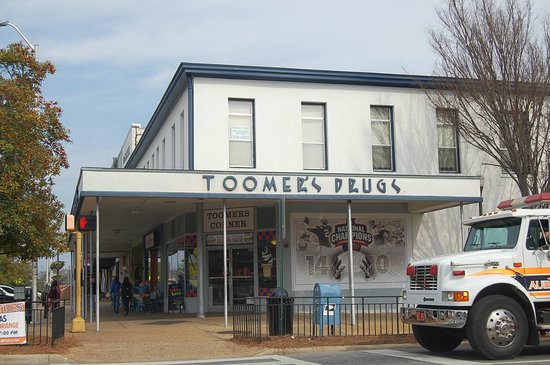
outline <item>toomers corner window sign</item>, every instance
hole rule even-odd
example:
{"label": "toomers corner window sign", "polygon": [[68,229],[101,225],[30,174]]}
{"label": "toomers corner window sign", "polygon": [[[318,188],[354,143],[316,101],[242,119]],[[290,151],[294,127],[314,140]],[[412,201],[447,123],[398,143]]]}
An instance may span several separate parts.
{"label": "toomers corner window sign", "polygon": [[[245,231],[253,231],[255,228],[254,211],[254,207],[240,207],[238,208],[232,208],[226,209],[226,214],[225,227],[228,232]],[[204,222],[204,233],[222,232],[224,228],[224,212],[220,209],[212,209],[208,210],[204,210],[203,220]]]}

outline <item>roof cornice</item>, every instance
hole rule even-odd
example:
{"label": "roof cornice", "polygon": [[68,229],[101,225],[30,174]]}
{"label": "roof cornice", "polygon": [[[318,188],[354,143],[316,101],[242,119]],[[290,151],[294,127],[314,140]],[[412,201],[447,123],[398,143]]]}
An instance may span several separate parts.
{"label": "roof cornice", "polygon": [[435,79],[430,76],[358,72],[346,71],[316,70],[310,69],[287,68],[212,64],[188,63],[181,63],[179,68],[183,68],[185,73],[200,77],[222,78],[252,80],[303,82],[325,83],[334,84],[368,85],[377,86],[402,87],[417,88],[431,84]]}

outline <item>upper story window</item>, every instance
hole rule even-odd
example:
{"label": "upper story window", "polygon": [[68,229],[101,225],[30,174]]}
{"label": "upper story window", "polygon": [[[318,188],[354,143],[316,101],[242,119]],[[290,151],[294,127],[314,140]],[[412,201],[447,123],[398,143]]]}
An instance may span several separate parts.
{"label": "upper story window", "polygon": [[160,152],[159,147],[156,147],[156,153],[155,158],[156,156],[155,165],[158,170],[161,166],[160,165]]}
{"label": "upper story window", "polygon": [[515,173],[512,171],[511,164],[513,159],[510,155],[510,151],[507,147],[515,144],[514,139],[517,139],[514,135],[516,129],[512,126],[525,125],[529,125],[529,112],[518,110],[513,111],[508,111],[504,120],[503,121],[504,126],[501,126],[498,137],[499,141],[501,172],[502,176],[511,176]]}
{"label": "upper story window", "polygon": [[438,150],[439,172],[460,172],[459,163],[458,138],[458,132],[457,128],[458,114],[456,109],[442,109],[440,108],[436,110],[438,142]]}
{"label": "upper story window", "polygon": [[229,167],[255,167],[254,148],[254,102],[251,100],[244,100],[230,99],[228,105],[229,135]]}
{"label": "upper story window", "polygon": [[302,138],[303,160],[303,169],[314,169],[323,170],[327,168],[326,155],[325,118],[325,104],[309,104],[303,103],[301,107],[302,117]]}
{"label": "upper story window", "polygon": [[171,135],[170,139],[171,147],[171,168],[174,169],[175,169],[176,152],[176,137],[175,139],[176,133],[175,129],[175,125],[174,123],[171,127]]}
{"label": "upper story window", "polygon": [[162,143],[162,163],[161,168],[166,168],[166,142],[165,138],[163,138]]}
{"label": "upper story window", "polygon": [[392,107],[382,106],[370,106],[372,137],[372,147],[373,169],[376,171],[395,171],[394,160],[393,133],[392,118]]}
{"label": "upper story window", "polygon": [[[499,141],[500,155],[503,160],[508,160],[510,159],[509,155],[509,151],[504,142],[502,138],[499,138]],[[503,175],[507,175],[508,173],[506,168],[504,167],[506,166],[501,165],[501,174]]]}

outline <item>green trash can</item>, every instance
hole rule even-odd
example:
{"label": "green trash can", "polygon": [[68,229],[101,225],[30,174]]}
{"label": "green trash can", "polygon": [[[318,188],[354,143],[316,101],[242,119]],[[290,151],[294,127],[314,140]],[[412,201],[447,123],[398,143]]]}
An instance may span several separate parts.
{"label": "green trash can", "polygon": [[269,336],[281,336],[293,333],[293,308],[294,298],[289,297],[287,291],[283,288],[276,288],[267,299],[267,307],[268,329]]}

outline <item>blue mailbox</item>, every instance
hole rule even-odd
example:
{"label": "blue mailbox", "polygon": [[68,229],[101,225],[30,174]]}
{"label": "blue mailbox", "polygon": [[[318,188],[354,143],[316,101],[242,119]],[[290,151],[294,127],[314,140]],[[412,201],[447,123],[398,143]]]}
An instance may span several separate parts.
{"label": "blue mailbox", "polygon": [[325,283],[316,283],[313,292],[313,312],[314,310],[313,316],[314,332],[316,332],[316,325],[319,325],[320,335],[323,335],[323,330],[325,326],[329,326],[330,334],[334,336],[334,326],[341,324],[341,310],[340,308],[342,296],[342,291],[339,284]]}

